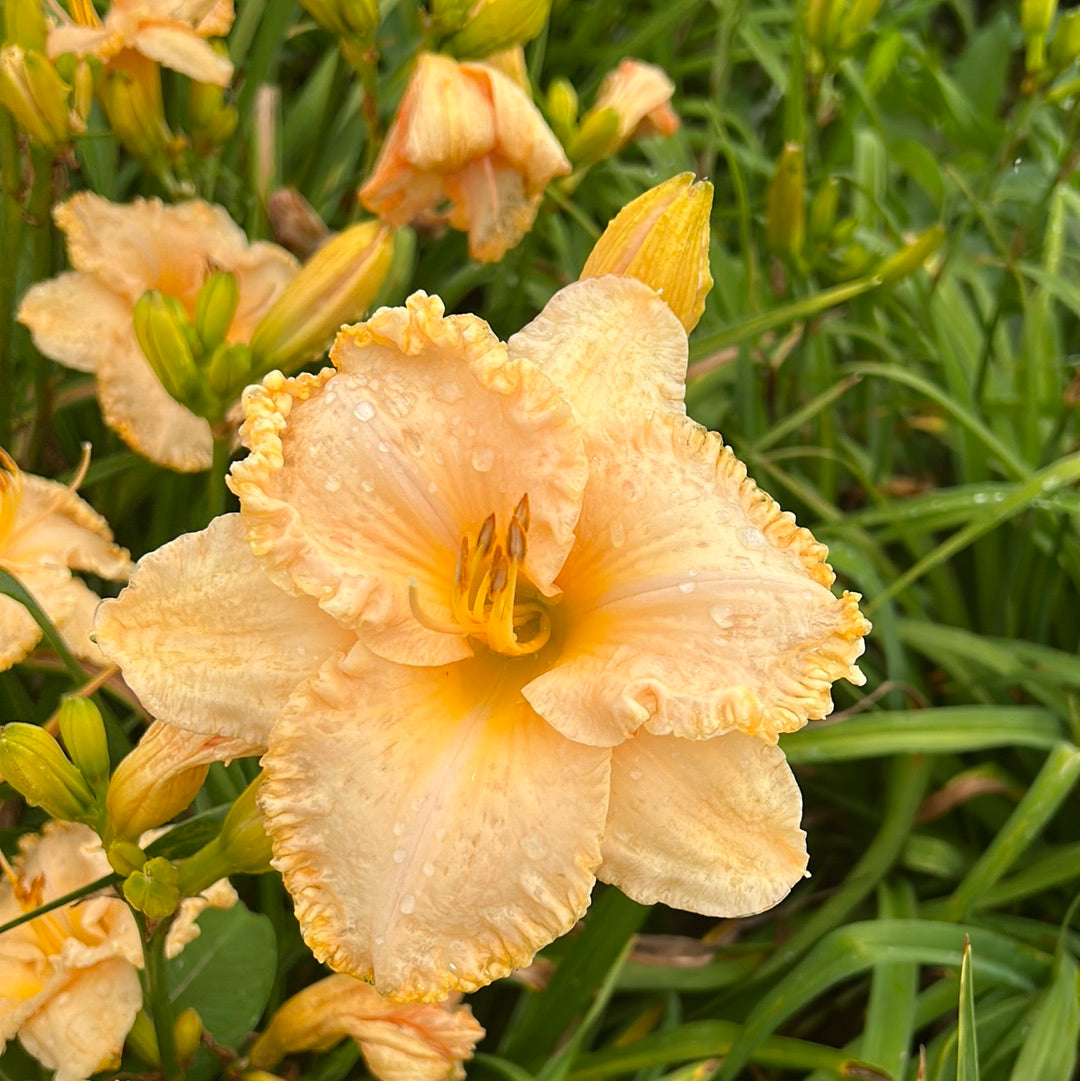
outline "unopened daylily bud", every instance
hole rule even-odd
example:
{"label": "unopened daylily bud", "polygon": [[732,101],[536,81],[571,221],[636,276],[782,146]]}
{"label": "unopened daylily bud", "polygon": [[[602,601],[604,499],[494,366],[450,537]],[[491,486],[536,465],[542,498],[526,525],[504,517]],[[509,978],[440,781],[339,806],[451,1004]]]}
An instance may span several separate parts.
{"label": "unopened daylily bud", "polygon": [[203,1029],[203,1024],[197,1011],[190,1007],[184,1010],[176,1017],[173,1027],[174,1045],[177,1057],[181,1065],[188,1065],[194,1057],[201,1045]]}
{"label": "unopened daylily bud", "polygon": [[921,267],[930,256],[940,247],[945,237],[945,228],[938,224],[926,230],[899,251],[881,262],[873,273],[884,284],[889,284],[912,273]]}
{"label": "unopened daylily bud", "polygon": [[447,35],[455,33],[463,27],[475,0],[432,0],[429,5],[434,26],[440,34]]}
{"label": "unopened daylily bud", "polygon": [[136,1015],[134,1023],[127,1037],[126,1042],[132,1051],[144,1062],[152,1066],[160,1066],[160,1052],[153,1022],[145,1010],[140,1010]]}
{"label": "unopened daylily bud", "polygon": [[380,21],[380,14],[377,0],[301,0],[301,4],[320,27],[341,38],[368,38],[373,34]]}
{"label": "unopened daylily bud", "polygon": [[183,307],[177,299],[154,289],[143,294],[135,304],[133,310],[133,330],[143,353],[160,382],[172,397],[185,404],[198,380],[190,329]]}
{"label": "unopened daylily bud", "polygon": [[840,182],[836,177],[829,177],[821,185],[815,193],[811,201],[809,216],[809,235],[818,242],[827,238],[832,234],[836,221],[839,204]]}
{"label": "unopened daylily bud", "polygon": [[80,58],[74,67],[73,78],[72,110],[83,131],[89,117],[93,102],[94,80],[93,71],[89,62],[84,58]]}
{"label": "unopened daylily bud", "polygon": [[141,871],[132,872],[123,883],[124,896],[132,906],[152,920],[164,919],[175,911],[180,901],[180,892],[177,884],[178,878],[176,867],[168,860],[162,857],[156,857],[147,861]]}
{"label": "unopened daylily bud", "polygon": [[1030,74],[1041,70],[1045,67],[1046,39],[1057,8],[1057,0],[1021,0],[1020,11],[1021,27],[1025,37],[1026,46],[1025,69]]}
{"label": "unopened daylily bud", "polygon": [[92,824],[97,820],[97,805],[91,788],[77,767],[65,756],[56,740],[39,726],[15,722],[0,728],[0,775],[30,803],[43,809],[53,818]]}
{"label": "unopened daylily bud", "polygon": [[112,841],[108,845],[106,853],[110,865],[118,873],[126,877],[133,872],[141,869],[147,860],[147,856],[141,847],[133,842],[120,839]]}
{"label": "unopened daylily bud", "polygon": [[249,342],[257,378],[274,369],[290,372],[324,350],[342,324],[359,320],[370,306],[389,272],[393,258],[394,238],[392,230],[376,220],[353,225],[327,241],[304,266],[256,328]]}
{"label": "unopened daylily bud", "polygon": [[766,227],[767,243],[770,251],[789,258],[798,258],[802,251],[805,234],[805,171],[803,146],[798,143],[789,142],[784,146],[769,184],[766,199]]}
{"label": "unopened daylily bud", "polygon": [[[238,122],[237,110],[226,101],[226,88],[217,84],[192,81],[188,89],[184,118],[184,127],[197,153],[204,154],[212,153],[224,144],[234,132]],[[210,46],[227,57],[227,50],[222,42],[215,42]]]}
{"label": "unopened daylily bud", "polygon": [[470,6],[467,21],[443,45],[444,50],[461,59],[479,59],[528,43],[541,32],[550,14],[551,0],[483,0]]}
{"label": "unopened daylily bud", "polygon": [[688,172],[676,176],[650,190],[624,207],[609,224],[592,251],[580,275],[581,280],[611,274],[636,278],[657,292],[672,310],[689,333],[701,317],[712,281],[709,266],[710,217],[713,189],[708,181],[695,182],[693,174]]}
{"label": "unopened daylily bud", "polygon": [[576,168],[597,162],[617,151],[620,139],[620,115],[614,107],[606,107],[599,110],[591,110],[583,119],[576,132],[566,147],[567,156]]}
{"label": "unopened daylily bud", "polygon": [[201,764],[162,775],[160,752],[155,745],[143,740],[117,765],[106,794],[107,836],[109,843],[114,839],[134,840],[147,830],[166,823],[189,806],[202,786],[209,768],[209,764]]}
{"label": "unopened daylily bud", "polygon": [[87,698],[70,696],[62,701],[58,714],[58,724],[65,747],[72,761],[79,770],[94,792],[102,794],[107,786],[110,772],[110,760],[104,723],[100,712],[94,702]]}
{"label": "unopened daylily bud", "polygon": [[239,291],[235,275],[227,271],[215,271],[206,278],[198,293],[195,306],[194,327],[203,349],[208,351],[224,341],[235,314],[239,299]]}
{"label": "unopened daylily bud", "polygon": [[1074,9],[1063,14],[1055,30],[1054,36],[1049,45],[1049,62],[1054,71],[1059,73],[1073,64],[1080,55],[1080,10]]}
{"label": "unopened daylily bud", "polygon": [[[230,404],[235,401],[244,387],[252,381],[252,360],[250,351],[247,346],[241,343],[219,343],[204,362],[206,380],[209,389],[219,402],[222,416]],[[221,417],[208,415],[208,419],[215,422]]]}
{"label": "unopened daylily bud", "polygon": [[44,53],[48,27],[44,14],[43,5],[37,0],[9,0],[3,7],[3,41],[15,44]]}
{"label": "unopened daylily bud", "polygon": [[556,136],[563,145],[568,145],[576,133],[579,108],[578,96],[574,87],[567,79],[557,78],[549,86],[546,99],[546,112],[549,123]]}
{"label": "unopened daylily bud", "polygon": [[330,232],[317,212],[305,198],[294,188],[280,188],[271,192],[267,201],[267,213],[274,239],[280,244],[303,259],[311,256],[330,236]]}
{"label": "unopened daylily bud", "polygon": [[881,6],[882,0],[849,0],[834,6],[840,11],[835,25],[835,38],[837,49],[845,52],[854,48],[865,30]]}
{"label": "unopened daylily bud", "polygon": [[155,173],[164,173],[184,143],[172,134],[165,119],[162,98],[159,67],[134,50],[127,49],[112,60],[100,86],[100,97],[112,131],[129,152]]}
{"label": "unopened daylily bud", "polygon": [[70,87],[63,81],[53,65],[43,54],[34,50],[24,50],[20,45],[10,44],[0,49],[0,101],[11,113],[33,142],[45,148],[52,148],[67,142],[72,132],[69,102]]}

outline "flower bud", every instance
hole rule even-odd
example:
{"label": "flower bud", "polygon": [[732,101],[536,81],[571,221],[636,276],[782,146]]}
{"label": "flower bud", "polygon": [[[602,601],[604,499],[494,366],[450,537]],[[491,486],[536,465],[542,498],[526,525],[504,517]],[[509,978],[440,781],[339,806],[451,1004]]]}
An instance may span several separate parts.
{"label": "flower bud", "polygon": [[293,370],[325,349],[342,324],[360,319],[377,295],[390,269],[393,257],[394,237],[391,230],[377,221],[368,221],[350,227],[327,241],[304,266],[255,329],[250,341],[255,379],[276,368],[286,372]]}
{"label": "flower bud", "polygon": [[175,1019],[173,1029],[174,1046],[177,1058],[181,1065],[188,1065],[193,1060],[201,1045],[203,1029],[203,1024],[197,1011],[190,1007],[182,1011]]}
{"label": "flower bud", "polygon": [[144,1062],[152,1066],[161,1066],[160,1053],[155,1029],[151,1019],[145,1010],[140,1010],[136,1015],[135,1020],[127,1037],[126,1042],[132,1051]]}
{"label": "flower bud", "polygon": [[882,284],[890,284],[918,270],[943,242],[945,237],[945,228],[938,224],[926,230],[899,251],[881,262],[873,272],[874,276],[880,279]]}
{"label": "flower bud", "polygon": [[[606,156],[618,150],[631,139],[654,134],[671,135],[678,129],[680,120],[669,104],[675,85],[663,70],[655,65],[629,58],[624,60],[602,80],[594,103],[582,120],[580,136],[584,137],[595,117],[608,109],[614,110],[618,121],[615,139],[600,156]],[[580,159],[570,150],[570,157],[577,165]]]}
{"label": "flower bud", "polygon": [[252,381],[252,360],[249,348],[241,343],[228,344],[223,342],[216,346],[205,361],[205,373],[208,388],[221,405],[216,415],[205,414],[210,421],[215,422],[223,417],[230,404],[236,400],[245,386]]}
{"label": "flower bud", "polygon": [[145,292],[135,304],[133,310],[133,329],[140,346],[156,376],[171,396],[185,405],[199,381],[192,344],[192,336],[183,307],[178,300],[155,289]]}
{"label": "flower bud", "polygon": [[0,775],[30,803],[41,808],[53,818],[93,824],[98,820],[98,806],[89,785],[78,769],[64,754],[55,739],[39,726],[15,722],[4,726],[0,731]]}
{"label": "flower bud", "polygon": [[152,920],[164,919],[175,911],[180,901],[177,869],[170,861],[162,857],[156,857],[147,861],[142,870],[132,872],[123,883],[124,896],[132,906]]}
{"label": "flower bud", "polygon": [[208,351],[224,341],[235,314],[239,298],[239,292],[235,275],[227,271],[215,271],[208,276],[200,288],[195,304],[194,327],[203,349]]}
{"label": "flower bud", "polygon": [[112,131],[129,152],[158,176],[167,172],[172,161],[184,144],[173,135],[165,119],[158,65],[129,48],[111,60],[100,87],[100,98]]}
{"label": "flower bud", "polygon": [[568,145],[576,133],[579,108],[579,101],[575,88],[567,79],[557,78],[549,86],[546,99],[546,112],[549,123],[556,136],[563,145]]}
{"label": "flower bud", "polygon": [[[191,140],[196,153],[205,156],[213,153],[229,139],[237,127],[238,117],[236,109],[227,103],[225,87],[216,84],[192,81],[188,88],[184,118],[184,127]],[[210,44],[214,49],[227,57],[227,52],[223,42],[215,42]]]}
{"label": "flower bud", "polygon": [[482,0],[470,6],[467,21],[443,45],[444,50],[460,59],[480,59],[524,44],[536,37],[542,30],[550,14],[551,0]]}
{"label": "flower bud", "polygon": [[1059,21],[1049,47],[1049,57],[1050,65],[1056,73],[1060,73],[1073,64],[1080,55],[1080,10],[1074,9],[1063,14]]}
{"label": "flower bud", "polygon": [[100,711],[89,698],[69,696],[62,701],[58,715],[58,725],[66,750],[72,761],[95,793],[102,794],[107,786],[110,772],[110,760],[104,723]]}
{"label": "flower bud", "polygon": [[709,221],[713,190],[709,181],[694,182],[693,174],[688,172],[673,177],[642,195],[623,208],[609,224],[593,249],[580,275],[581,279],[613,274],[637,278],[658,293],[679,319],[688,333],[695,327],[704,310],[706,296],[713,283],[709,269]]}
{"label": "flower bud", "polygon": [[1046,65],[1045,57],[1046,39],[1057,8],[1057,0],[1021,0],[1020,11],[1021,27],[1025,37],[1026,47],[1025,67],[1028,74],[1041,71]]}
{"label": "flower bud", "polygon": [[2,41],[16,44],[28,50],[33,49],[43,54],[46,49],[47,25],[42,5],[38,0],[10,0],[2,6],[3,26]]}
{"label": "flower bud", "polygon": [[881,6],[882,0],[852,0],[834,6],[839,12],[835,28],[835,38],[837,50],[847,52],[854,48]]}
{"label": "flower bud", "polygon": [[319,26],[338,37],[347,39],[370,38],[379,24],[380,14],[377,0],[301,0],[301,4]]}
{"label": "flower bud", "polygon": [[620,144],[620,118],[616,109],[610,106],[599,110],[589,110],[566,147],[567,156],[576,168],[595,163],[615,153]]}
{"label": "flower bud", "polygon": [[766,233],[769,250],[779,255],[794,259],[801,255],[805,236],[805,172],[803,146],[797,143],[787,143],[783,148],[767,190],[766,201]]}
{"label": "flower bud", "polygon": [[37,145],[50,149],[69,141],[72,131],[71,116],[68,104],[70,88],[61,78],[52,64],[43,54],[34,50],[24,50],[20,45],[10,44],[0,49],[0,101],[12,114],[17,122]]}
{"label": "flower bud", "polygon": [[840,183],[836,177],[829,177],[821,185],[812,197],[809,215],[809,236],[819,242],[830,237],[836,224],[837,214],[839,205]]}
{"label": "flower bud", "polygon": [[91,111],[93,101],[94,81],[93,71],[89,62],[84,58],[80,58],[75,65],[73,73],[73,83],[72,110],[78,122],[78,131],[84,130]]}
{"label": "flower bud", "polygon": [[141,869],[147,860],[146,854],[140,846],[133,842],[124,840],[114,840],[109,843],[106,854],[110,864],[116,872],[126,877],[133,872]]}

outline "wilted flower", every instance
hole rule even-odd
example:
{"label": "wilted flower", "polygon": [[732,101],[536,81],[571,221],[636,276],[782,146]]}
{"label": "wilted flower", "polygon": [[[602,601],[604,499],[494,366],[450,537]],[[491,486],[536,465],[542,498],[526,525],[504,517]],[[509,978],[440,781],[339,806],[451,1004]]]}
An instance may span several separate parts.
{"label": "wilted flower", "polygon": [[553,177],[569,172],[570,167],[559,144],[523,88],[485,63],[459,63],[445,56],[424,53],[419,58],[373,172],[358,194],[365,207],[397,227],[434,214],[445,200],[452,204],[445,216],[451,226],[469,233],[469,253],[480,261],[497,261],[527,233],[534,221],[544,188]]}
{"label": "wilted flower", "polygon": [[113,0],[102,24],[93,13],[93,6],[87,2],[78,4],[80,18],[93,17],[93,24],[66,22],[51,29],[47,39],[48,56],[55,58],[68,52],[80,56],[93,55],[107,64],[126,50],[132,50],[147,58],[199,81],[224,86],[232,77],[233,67],[227,57],[215,51],[205,39],[225,35],[232,25],[234,13],[232,0]]}
{"label": "wilted flower", "polygon": [[800,794],[776,738],[830,712],[832,681],[863,679],[855,665],[867,627],[853,595],[833,596],[825,549],[753,483],[728,447],[685,416],[686,333],[669,307],[637,279],[604,276],[570,285],[505,346],[473,315],[444,317],[442,302],[423,293],[341,332],[331,353],[335,368],[289,380],[275,372],[246,393],[243,439],[252,453],[231,472],[241,509],[143,559],[124,595],[100,609],[97,638],[151,712],[171,724],[266,743],[260,805],[306,941],[319,958],[395,997],[439,1001],[453,990],[472,990],[523,965],[585,912],[596,877],[634,897],[715,915],[742,916],[775,905],[805,872]]}
{"label": "wilted flower", "polygon": [[617,68],[604,76],[592,107],[581,120],[581,135],[587,135],[590,123],[606,110],[613,110],[617,118],[614,135],[599,157],[614,153],[632,139],[653,134],[671,135],[679,128],[679,119],[669,104],[674,88],[672,81],[660,67],[634,59],[623,59]]}
{"label": "wilted flower", "polygon": [[[49,912],[0,935],[0,1051],[16,1034],[28,1052],[49,1068],[56,1069],[55,1081],[80,1081],[96,1071],[117,1065],[122,1047],[143,1000],[138,971],[144,963],[140,939],[131,910],[109,889]],[[4,864],[5,879],[0,884],[0,925],[112,873],[97,836],[86,825],[52,822],[39,835],[25,835],[20,842],[21,853],[12,868]],[[174,956],[199,933],[194,918],[209,904],[225,908],[236,900],[230,886],[224,884],[210,896],[186,899],[165,943],[167,956]]]}
{"label": "wilted flower", "polygon": [[237,305],[225,329],[225,341],[246,343],[260,320],[298,271],[298,263],[288,252],[268,242],[251,243],[223,209],[197,199],[171,207],[155,199],[139,199],[128,205],[114,204],[90,192],[78,193],[53,211],[56,224],[65,232],[72,270],[32,286],[23,298],[17,317],[28,326],[40,352],[71,368],[96,374],[99,401],[105,421],[134,449],[159,464],[181,471],[205,470],[212,462],[211,425],[174,399],[164,387],[141,348],[133,326],[134,304],[151,289],[177,301],[189,318],[194,316],[201,288],[217,271],[228,271],[236,280]]}
{"label": "wilted flower", "polygon": [[[12,574],[28,590],[63,636],[70,650],[80,658],[98,663],[104,659],[89,637],[92,616],[100,598],[72,573],[72,569],[87,571],[112,580],[126,580],[132,565],[127,552],[113,543],[108,524],[69,487],[25,472],[0,448],[0,567]],[[0,596],[0,672],[23,659],[41,639],[41,629],[27,610],[10,597]]]}
{"label": "wilted flower", "polygon": [[255,1067],[271,1067],[287,1054],[308,1051],[326,1051],[345,1038],[352,1038],[359,1046],[371,1074],[380,1081],[459,1081],[466,1076],[461,1063],[471,1057],[476,1043],[485,1033],[467,1007],[455,1007],[454,1003],[432,1004],[399,1004],[383,997],[371,986],[347,975],[334,975],[309,986],[282,1004],[251,1049],[250,1060]]}

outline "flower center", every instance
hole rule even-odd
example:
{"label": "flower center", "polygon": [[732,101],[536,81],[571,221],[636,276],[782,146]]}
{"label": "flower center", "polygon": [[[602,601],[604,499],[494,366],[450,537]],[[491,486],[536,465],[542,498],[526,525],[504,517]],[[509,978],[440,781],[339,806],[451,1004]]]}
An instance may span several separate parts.
{"label": "flower center", "polygon": [[523,656],[534,653],[545,645],[551,634],[550,618],[521,571],[527,551],[526,537],[530,522],[528,494],[522,497],[512,514],[504,542],[496,540],[496,519],[494,513],[485,518],[473,541],[467,534],[461,541],[450,598],[453,623],[433,619],[420,606],[415,582],[410,585],[410,605],[415,618],[430,629],[446,633],[471,636],[484,642],[494,651],[507,656]]}

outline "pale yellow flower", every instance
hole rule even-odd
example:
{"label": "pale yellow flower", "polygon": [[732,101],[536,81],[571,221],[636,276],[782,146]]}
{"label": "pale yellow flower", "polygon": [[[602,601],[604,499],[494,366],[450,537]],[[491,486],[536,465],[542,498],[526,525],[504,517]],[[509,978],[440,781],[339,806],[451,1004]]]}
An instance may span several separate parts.
{"label": "pale yellow flower", "polygon": [[[138,972],[143,962],[139,933],[129,907],[109,889],[51,911],[0,935],[0,1051],[16,1034],[28,1052],[56,1073],[54,1081],[80,1081],[98,1070],[117,1065],[123,1044],[143,1000]],[[25,835],[20,842],[20,855],[0,883],[0,925],[112,873],[98,838],[87,826],[51,821],[40,835]],[[199,897],[186,899],[169,934],[165,952],[172,958],[199,933],[194,919],[208,904],[226,908],[235,901],[235,894],[225,882]]]}
{"label": "pale yellow flower", "polygon": [[54,210],[55,222],[66,235],[71,270],[29,288],[21,303],[17,318],[29,327],[35,344],[43,354],[71,368],[96,374],[98,395],[104,419],[135,450],[159,464],[181,471],[205,470],[212,462],[211,426],[171,397],[154,373],[135,336],[132,321],[133,306],[146,291],[156,289],[179,300],[191,318],[201,285],[215,269],[235,274],[240,299],[225,340],[246,343],[259,322],[298,271],[297,260],[282,248],[267,242],[251,243],[223,209],[197,199],[171,207],[153,199],[116,205],[90,192],[79,193]]}
{"label": "pale yellow flower", "polygon": [[[89,637],[93,614],[100,598],[72,573],[72,569],[90,572],[110,580],[125,581],[132,566],[127,551],[115,545],[107,523],[70,488],[38,476],[23,473],[13,460],[0,448],[0,566],[20,581],[60,632],[71,651],[82,659],[102,664],[104,659]],[[5,595],[0,598],[0,672],[23,659],[41,639],[42,631],[25,607]]]}
{"label": "pale yellow flower", "polygon": [[358,193],[362,204],[391,225],[400,226],[431,215],[444,201],[451,203],[446,217],[452,227],[469,233],[469,253],[480,261],[497,261],[526,234],[533,224],[546,184],[554,177],[571,171],[561,147],[525,91],[501,72],[483,63],[459,63],[446,56],[425,53],[420,56],[372,174]]}
{"label": "pale yellow flower", "polygon": [[756,913],[778,902],[806,870],[800,795],[776,738],[830,712],[834,679],[863,680],[855,665],[867,627],[852,594],[835,597],[825,549],[751,481],[731,450],[684,415],[687,334],[667,304],[636,279],[606,276],[572,284],[505,346],[473,315],[444,317],[441,301],[421,293],[341,333],[331,353],[335,368],[289,380],[275,372],[245,394],[247,458],[232,468],[241,510],[144,558],[121,597],[101,607],[97,638],[152,713],[169,723],[266,744],[260,806],[306,941],[317,957],[395,997],[436,1001],[508,974],[582,917],[597,877],[638,899],[726,917]]}
{"label": "pale yellow flower", "polygon": [[79,0],[76,7],[80,21],[63,23],[50,31],[46,44],[47,53],[52,59],[68,52],[80,56],[93,55],[107,64],[125,50],[132,50],[149,59],[198,81],[223,86],[229,84],[233,71],[232,63],[210,46],[206,39],[226,35],[235,17],[232,0],[113,0],[102,23],[97,18],[88,0]]}
{"label": "pale yellow flower", "polygon": [[468,1009],[453,1002],[434,1004],[397,1003],[381,996],[373,987],[347,975],[334,975],[312,984],[285,1002],[274,1014],[266,1031],[259,1036],[248,1056],[253,1067],[270,1068],[287,1054],[308,1051],[327,1051],[345,1038],[352,1038],[359,1046],[371,1074],[380,1081],[459,1081],[466,1076],[461,1062],[471,1058],[475,1044],[485,1034]]}
{"label": "pale yellow flower", "polygon": [[604,77],[590,111],[582,121],[606,108],[614,109],[618,117],[618,132],[614,146],[608,151],[612,153],[633,138],[654,134],[671,135],[679,128],[679,119],[669,104],[674,88],[672,81],[660,67],[634,59],[625,59]]}

